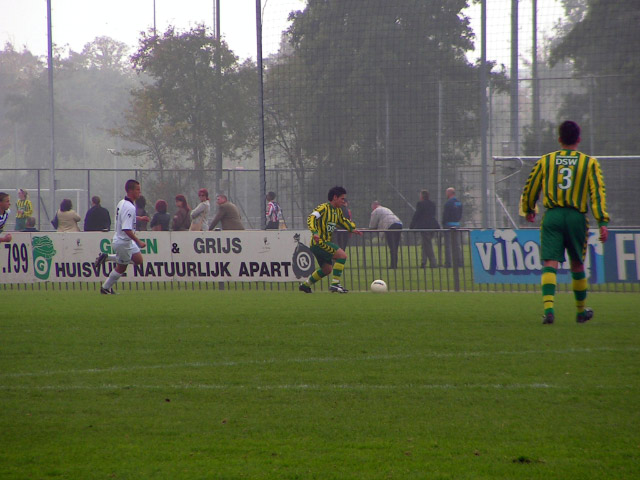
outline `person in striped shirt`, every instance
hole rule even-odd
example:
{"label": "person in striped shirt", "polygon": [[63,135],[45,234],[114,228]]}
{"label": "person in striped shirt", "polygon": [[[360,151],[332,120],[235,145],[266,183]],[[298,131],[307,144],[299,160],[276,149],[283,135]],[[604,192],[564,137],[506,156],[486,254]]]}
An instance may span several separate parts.
{"label": "person in striped shirt", "polygon": [[313,273],[307,280],[299,285],[299,290],[306,293],[312,293],[311,285],[333,272],[330,292],[339,293],[347,293],[346,289],[340,284],[340,279],[345,266],[347,255],[345,251],[332,241],[334,231],[340,226],[349,231],[358,235],[363,235],[356,227],[355,223],[345,217],[342,210],[346,203],[346,190],[340,186],[336,186],[328,191],[328,201],[316,207],[307,219],[307,225],[312,234],[310,248],[319,263],[320,268]]}
{"label": "person in striped shirt", "polygon": [[26,227],[26,220],[33,215],[33,207],[32,203],[29,198],[29,195],[27,191],[23,189],[18,189],[18,199],[16,203],[16,207],[17,211],[16,216],[15,231],[23,231]]}
{"label": "person in striped shirt", "polygon": [[[10,211],[10,195],[4,192],[0,192],[0,234],[2,234],[5,225],[8,219]],[[12,236],[9,232],[6,235],[0,236],[0,243],[6,242],[10,242],[12,240]]]}
{"label": "person in striped shirt", "polygon": [[521,208],[529,222],[534,222],[536,203],[541,192],[543,197],[543,204],[546,209],[541,226],[542,291],[544,306],[543,324],[553,324],[555,319],[554,304],[558,263],[565,261],[565,249],[569,257],[573,290],[577,308],[576,322],[584,323],[593,317],[593,310],[586,307],[587,287],[584,265],[589,224],[586,215],[590,202],[592,213],[599,225],[600,241],[604,243],[608,237],[609,216],[606,210],[605,187],[600,166],[597,160],[577,150],[577,146],[580,141],[580,127],[574,121],[564,121],[559,128],[559,139],[562,149],[543,156],[534,166],[527,180],[523,191]]}

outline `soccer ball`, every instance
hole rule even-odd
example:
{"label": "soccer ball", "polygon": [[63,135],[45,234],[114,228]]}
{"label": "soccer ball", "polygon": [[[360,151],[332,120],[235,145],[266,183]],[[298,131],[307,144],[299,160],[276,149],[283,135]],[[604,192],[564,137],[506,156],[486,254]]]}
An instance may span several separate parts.
{"label": "soccer ball", "polygon": [[384,293],[388,291],[387,285],[383,280],[377,279],[372,282],[370,288],[372,292],[377,293]]}

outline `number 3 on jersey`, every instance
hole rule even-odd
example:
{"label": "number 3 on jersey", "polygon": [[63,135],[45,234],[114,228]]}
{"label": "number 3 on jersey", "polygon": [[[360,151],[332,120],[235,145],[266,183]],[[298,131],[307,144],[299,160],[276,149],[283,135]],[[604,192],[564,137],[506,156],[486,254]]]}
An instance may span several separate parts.
{"label": "number 3 on jersey", "polygon": [[572,169],[567,167],[562,167],[564,168],[559,169],[559,173],[562,177],[562,183],[558,184],[558,188],[562,190],[566,190],[570,188],[572,184],[572,177],[573,171]]}

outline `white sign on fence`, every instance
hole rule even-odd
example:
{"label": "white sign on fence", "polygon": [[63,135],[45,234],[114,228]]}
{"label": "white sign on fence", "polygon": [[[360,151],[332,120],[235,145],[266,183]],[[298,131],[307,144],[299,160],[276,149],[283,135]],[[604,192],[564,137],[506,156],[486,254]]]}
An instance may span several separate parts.
{"label": "white sign on fence", "polygon": [[[265,281],[286,282],[304,279],[314,271],[315,263],[308,246],[311,234],[307,231],[282,230],[276,231],[151,232],[138,232],[138,236],[148,244],[143,250],[144,264],[139,267],[130,266],[121,281],[137,282],[162,281]],[[111,253],[112,232],[53,233],[49,232],[23,233],[12,233],[12,242],[0,244],[0,283],[29,283],[42,281],[61,282],[81,282],[102,281],[107,277],[114,265],[111,261],[98,268],[93,263],[100,252]]]}

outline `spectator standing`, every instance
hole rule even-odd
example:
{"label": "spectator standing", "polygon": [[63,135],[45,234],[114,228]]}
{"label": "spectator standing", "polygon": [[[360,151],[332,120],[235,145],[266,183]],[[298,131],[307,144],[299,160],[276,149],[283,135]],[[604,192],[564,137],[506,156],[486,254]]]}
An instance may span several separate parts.
{"label": "spectator standing", "polygon": [[268,192],[266,196],[267,203],[266,214],[266,230],[276,230],[280,228],[280,222],[283,217],[281,208],[277,202],[275,201],[276,195],[274,192]]}
{"label": "spectator standing", "polygon": [[237,207],[231,202],[230,202],[225,194],[218,194],[216,198],[216,202],[218,205],[218,209],[216,215],[209,225],[209,230],[213,230],[219,222],[220,222],[222,230],[243,230],[245,229],[242,223],[241,216]]}
{"label": "spectator standing", "polygon": [[329,290],[333,293],[347,293],[348,291],[339,283],[346,263],[347,253],[331,240],[336,226],[341,226],[353,233],[362,235],[354,223],[344,218],[341,208],[346,200],[346,190],[340,186],[335,186],[328,191],[328,201],[316,207],[307,218],[307,224],[312,235],[310,248],[320,266],[307,280],[299,285],[299,290],[305,293],[312,293],[311,285],[332,273],[332,280]]}
{"label": "spectator standing", "polygon": [[18,199],[16,203],[16,214],[15,231],[23,231],[26,225],[26,219],[32,216],[33,212],[33,207],[32,203],[29,198],[29,195],[27,191],[23,189],[18,189]]}
{"label": "spectator standing", "polygon": [[86,212],[84,223],[84,231],[109,231],[111,227],[111,219],[109,211],[105,208],[101,206],[101,200],[99,196],[93,196],[91,200],[92,204],[91,208]]}
{"label": "spectator standing", "polygon": [[593,310],[585,306],[588,286],[584,266],[584,260],[588,238],[588,222],[586,216],[590,200],[592,213],[599,225],[599,239],[603,244],[608,238],[608,224],[610,219],[606,209],[605,186],[600,166],[597,160],[577,150],[580,140],[580,127],[574,121],[564,121],[559,128],[559,141],[561,149],[543,156],[535,164],[524,187],[521,206],[526,215],[527,222],[535,221],[535,206],[541,191],[543,196],[543,204],[546,209],[540,229],[541,247],[541,258],[543,262],[541,285],[544,307],[543,324],[553,324],[555,317],[554,304],[558,264],[565,261],[565,249],[569,257],[573,291],[577,310],[576,322],[583,323],[593,318]]}
{"label": "spectator standing", "polygon": [[126,196],[118,204],[116,209],[115,230],[112,242],[113,254],[100,253],[95,262],[96,267],[102,266],[107,260],[116,262],[116,266],[112,270],[100,289],[100,294],[116,294],[112,287],[126,271],[129,263],[142,266],[143,260],[141,250],[146,244],[136,236],[136,222],[137,218],[135,202],[141,194],[140,182],[131,178],[125,185]]}
{"label": "spectator standing", "polygon": [[168,205],[166,201],[162,199],[160,199],[156,202],[155,207],[156,212],[154,215],[150,223],[150,226],[153,231],[170,231],[170,226],[171,218],[167,211]]}
{"label": "spectator standing", "polygon": [[56,214],[57,222],[57,226],[56,228],[58,232],[79,232],[80,230],[78,224],[82,219],[72,208],[72,201],[69,199],[63,199],[60,205],[60,208]]}
{"label": "spectator standing", "polygon": [[33,217],[28,217],[26,220],[25,228],[22,232],[38,232],[38,229],[35,227],[36,223],[36,219]]}
{"label": "spectator standing", "polygon": [[399,218],[388,208],[381,205],[380,201],[373,201],[371,205],[372,212],[370,218],[369,229],[374,230],[385,230],[385,236],[390,253],[390,269],[396,269],[398,265],[398,251],[401,238],[401,232],[403,225]]}
{"label": "spectator standing", "polygon": [[200,202],[191,212],[191,221],[190,230],[195,231],[206,231],[208,227],[208,220],[210,209],[210,203],[208,191],[205,187],[198,190],[198,195]]}
{"label": "spectator standing", "polygon": [[184,195],[178,194],[175,198],[175,203],[177,208],[176,212],[173,217],[172,224],[172,230],[177,231],[185,231],[190,229],[191,220],[190,215],[191,208],[190,208],[186,199]]}
{"label": "spectator standing", "polygon": [[442,219],[442,227],[447,230],[445,233],[445,267],[458,266],[462,265],[462,248],[459,229],[463,208],[462,203],[456,197],[456,193],[454,187],[449,187],[446,191],[447,200],[444,205]]}
{"label": "spectator standing", "polygon": [[[5,225],[8,219],[10,212],[10,195],[4,192],[0,192],[0,234],[2,234]],[[6,235],[0,237],[0,243],[5,242],[11,242],[12,238],[11,234],[7,233]]]}
{"label": "spectator standing", "polygon": [[148,229],[149,218],[146,209],[146,201],[145,197],[141,195],[135,202],[136,208],[136,223],[137,221],[136,230],[139,231],[147,231]]}
{"label": "spectator standing", "polygon": [[[429,192],[423,189],[420,193],[420,200],[417,202],[415,211],[410,224],[410,229],[433,230],[441,229],[435,217],[436,213],[436,206],[429,198]],[[434,252],[432,239],[435,232],[429,231],[420,232],[422,244],[422,249],[421,268],[426,268],[428,259],[431,268],[436,268],[438,266]]]}

